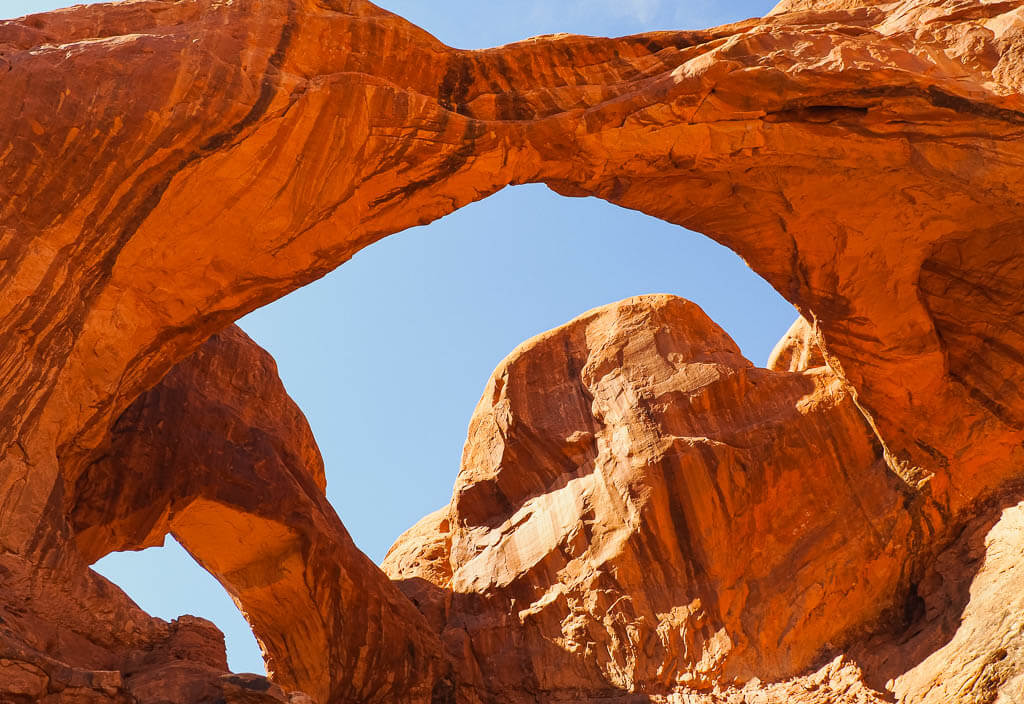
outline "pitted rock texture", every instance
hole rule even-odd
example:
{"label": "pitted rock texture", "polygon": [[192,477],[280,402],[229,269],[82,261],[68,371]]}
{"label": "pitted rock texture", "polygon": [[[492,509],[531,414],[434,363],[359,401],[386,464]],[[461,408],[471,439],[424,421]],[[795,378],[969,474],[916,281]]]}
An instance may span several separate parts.
{"label": "pitted rock texture", "polygon": [[[803,313],[826,365],[794,374],[824,384],[862,415],[885,466],[870,496],[884,504],[897,480],[910,537],[894,582],[875,585],[878,595],[907,603],[905,622],[916,622],[924,577],[994,502],[1012,502],[1024,467],[1024,361],[1021,166],[1024,161],[1024,9],[1018,0],[793,0],[767,16],[705,31],[665,32],[615,39],[558,35],[483,51],[458,51],[364,0],[140,0],[85,6],[0,23],[0,507],[0,577],[11,653],[34,653],[33,660],[2,658],[22,688],[110,688],[136,652],[157,652],[170,635],[87,570],[74,536],[92,554],[124,525],[133,540],[156,541],[169,497],[143,487],[138,505],[93,496],[94,518],[72,518],[82,477],[99,467],[126,410],[207,340],[244,313],[332,270],[363,247],[391,233],[432,220],[513,183],[542,182],[567,196],[593,195],[705,233],[739,253]],[[428,627],[377,574],[363,593],[351,586],[371,573],[353,550],[342,548],[308,568],[325,579],[302,587],[346,602],[339,616],[299,592],[293,606],[319,638],[366,605],[392,605],[356,630],[377,646],[355,654],[343,636],[315,663],[271,655],[286,682],[290,668],[326,696],[373,702],[405,687],[404,701],[445,699],[463,675],[438,662],[453,646],[434,644]],[[484,506],[460,505],[474,529],[448,524],[456,566],[469,559],[461,550],[514,514],[514,506],[487,506],[498,486],[524,501],[550,486],[553,456],[597,453],[585,435],[563,437],[557,424],[541,468],[471,483]],[[672,678],[790,672],[814,649],[786,629],[778,661],[737,629],[728,610],[709,625],[731,641],[682,658]],[[282,556],[346,542],[336,518],[291,466],[283,496],[313,513],[275,536],[302,535]],[[787,616],[823,637],[870,616],[860,582],[849,585],[855,606],[832,622],[789,602]],[[585,665],[604,683],[647,682],[651,656],[620,658],[611,652]],[[963,686],[985,700],[1008,666],[986,665]],[[224,491],[211,485],[189,487],[193,516]],[[260,563],[262,542],[238,543],[239,561]],[[69,616],[69,605],[105,602],[110,610]],[[392,643],[388,624],[403,613],[413,624]],[[705,579],[750,581],[723,566]],[[46,657],[68,666],[71,674],[45,675]],[[787,387],[762,418],[795,401]],[[712,525],[701,523],[693,540],[716,540]],[[282,417],[281,443],[302,442]],[[242,593],[229,563],[221,581]],[[238,407],[238,427],[244,431],[255,417]],[[274,448],[252,446],[254,467]],[[447,543],[420,527],[435,552]],[[501,637],[496,632],[480,652],[492,653]],[[323,660],[353,668],[325,673]],[[146,522],[122,511],[152,510]],[[223,553],[203,558],[216,572]],[[744,617],[758,599],[743,598]]]}

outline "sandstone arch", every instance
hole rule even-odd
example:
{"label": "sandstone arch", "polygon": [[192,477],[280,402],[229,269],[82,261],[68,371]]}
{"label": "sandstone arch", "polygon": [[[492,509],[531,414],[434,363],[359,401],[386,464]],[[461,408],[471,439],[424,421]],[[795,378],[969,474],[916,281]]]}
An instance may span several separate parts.
{"label": "sandstone arch", "polygon": [[[663,32],[617,40],[550,36],[488,51],[459,52],[363,0],[239,0],[233,3],[148,1],[80,8],[0,23],[0,245],[4,295],[0,299],[0,375],[5,423],[0,428],[0,546],[12,564],[76,575],[82,566],[68,551],[64,499],[128,405],[209,337],[241,314],[327,272],[379,237],[434,218],[513,183],[543,182],[565,195],[595,195],[707,234],[736,251],[815,323],[830,367],[842,377],[883,445],[888,465],[920,499],[911,505],[925,545],[947,542],[980,501],[1019,478],[1024,437],[1013,387],[1019,375],[1019,339],[943,304],[942,293],[952,285],[974,310],[986,311],[986,259],[956,253],[959,243],[981,244],[1007,232],[1002,264],[1013,282],[1021,259],[1019,238],[1022,101],[1019,58],[1024,40],[1017,2],[785,2],[767,17],[700,32]],[[966,380],[960,366],[973,352],[1008,369],[1002,402],[991,404],[992,374]],[[941,280],[953,263],[961,284]]]}
{"label": "sandstone arch", "polygon": [[261,643],[273,681],[288,689],[304,691],[318,702],[349,701],[429,700],[433,683],[441,678],[440,643],[420,615],[370,560],[357,549],[326,498],[323,462],[307,423],[279,381],[273,359],[235,326],[213,336],[168,374],[158,386],[139,397],[117,421],[101,455],[83,472],[69,497],[69,514],[78,549],[89,563],[113,551],[161,545],[166,534],[172,534],[198,562],[221,582],[242,610]]}

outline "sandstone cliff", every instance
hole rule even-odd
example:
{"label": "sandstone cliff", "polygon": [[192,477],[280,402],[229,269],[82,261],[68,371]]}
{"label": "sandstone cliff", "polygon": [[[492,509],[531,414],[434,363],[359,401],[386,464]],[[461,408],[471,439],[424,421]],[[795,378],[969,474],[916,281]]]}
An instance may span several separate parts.
{"label": "sandstone cliff", "polygon": [[[455,697],[567,697],[874,701],[887,687],[907,701],[1013,701],[1020,698],[1020,623],[1012,600],[1021,545],[1018,491],[1024,470],[1024,274],[1022,215],[1024,6],[1016,0],[786,0],[767,17],[712,29],[621,38],[544,37],[486,51],[457,51],[364,0],[136,0],[0,21],[0,646],[0,684],[11,701],[158,701],[160,684],[145,690],[143,670],[182,687],[179,698],[286,696],[225,679],[216,634],[201,622],[151,620],[85,565],[108,549],[146,545],[173,531],[246,607],[280,683],[329,701],[443,701]],[[402,540],[388,564],[423,615],[356,551],[323,496],[316,450],[264,357],[230,332],[201,346],[242,314],[322,275],[380,237],[436,218],[512,183],[543,182],[564,195],[594,195],[707,234],[738,252],[799,309],[808,323],[781,346],[771,371],[752,369],[713,325],[694,313],[649,313],[667,332],[643,331],[645,313],[603,311],[529,344],[506,363],[478,408],[453,504]],[[638,327],[636,344],[616,338],[616,319]],[[535,374],[551,385],[544,394],[521,380]],[[622,358],[592,345],[589,328]],[[277,394],[273,408],[253,403],[264,392]]]}

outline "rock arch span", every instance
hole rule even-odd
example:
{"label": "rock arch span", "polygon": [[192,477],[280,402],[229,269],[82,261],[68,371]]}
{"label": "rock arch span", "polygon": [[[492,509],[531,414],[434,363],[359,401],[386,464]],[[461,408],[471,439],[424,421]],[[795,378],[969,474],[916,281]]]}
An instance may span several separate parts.
{"label": "rock arch span", "polygon": [[[0,239],[4,293],[0,301],[0,376],[3,386],[0,534],[9,573],[48,574],[47,583],[91,582],[69,544],[68,501],[126,408],[208,338],[248,311],[327,272],[379,237],[435,218],[513,183],[542,182],[565,195],[594,195],[709,235],[740,254],[812,321],[816,343],[867,421],[889,469],[903,485],[920,555],[946,544],[987,500],[1017,481],[1023,451],[1016,332],[1003,339],[989,301],[1005,282],[985,278],[1019,269],[1021,127],[1019,6],[1015,3],[891,2],[785,2],[767,17],[699,32],[665,32],[612,40],[569,36],[545,37],[486,51],[454,51],[399,18],[360,0],[241,0],[235,3],[146,1],[65,10],[0,24],[0,162],[3,170]],[[963,373],[963,361],[975,355],[1008,373]],[[950,295],[963,296],[983,320],[962,321]],[[1005,247],[996,263],[974,253],[995,240]],[[117,660],[98,652],[88,665],[98,671]]]}

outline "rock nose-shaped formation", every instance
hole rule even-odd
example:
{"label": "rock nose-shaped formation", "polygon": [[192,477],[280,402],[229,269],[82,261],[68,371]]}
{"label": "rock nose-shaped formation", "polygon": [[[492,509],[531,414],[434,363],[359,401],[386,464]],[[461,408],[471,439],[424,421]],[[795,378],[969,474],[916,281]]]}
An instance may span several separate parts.
{"label": "rock nose-shaped formation", "polygon": [[[877,701],[882,691],[907,701],[1013,702],[1022,698],[1019,604],[1020,488],[1024,479],[1024,203],[1020,198],[1024,160],[1024,6],[1016,0],[785,0],[767,16],[704,31],[661,32],[617,39],[554,35],[485,51],[459,51],[363,0],[132,0],[0,22],[0,681],[2,696],[15,702],[269,700],[310,696],[325,702],[501,700]],[[804,314],[766,371],[751,369],[701,316],[606,311],[562,330],[562,350],[535,341],[510,360],[478,410],[453,503],[402,540],[388,563],[397,587],[358,554],[323,497],[316,451],[261,353],[225,331],[237,317],[337,267],[365,245],[517,183],[540,182],[567,196],[593,195],[705,233],[739,253]],[[215,633],[199,620],[154,621],[85,565],[105,550],[149,544],[175,532],[245,607],[279,682],[228,677]],[[638,325],[636,343],[609,357],[581,329],[619,346],[614,320]],[[537,373],[548,395],[521,381]],[[671,330],[643,331],[643,317]]]}

